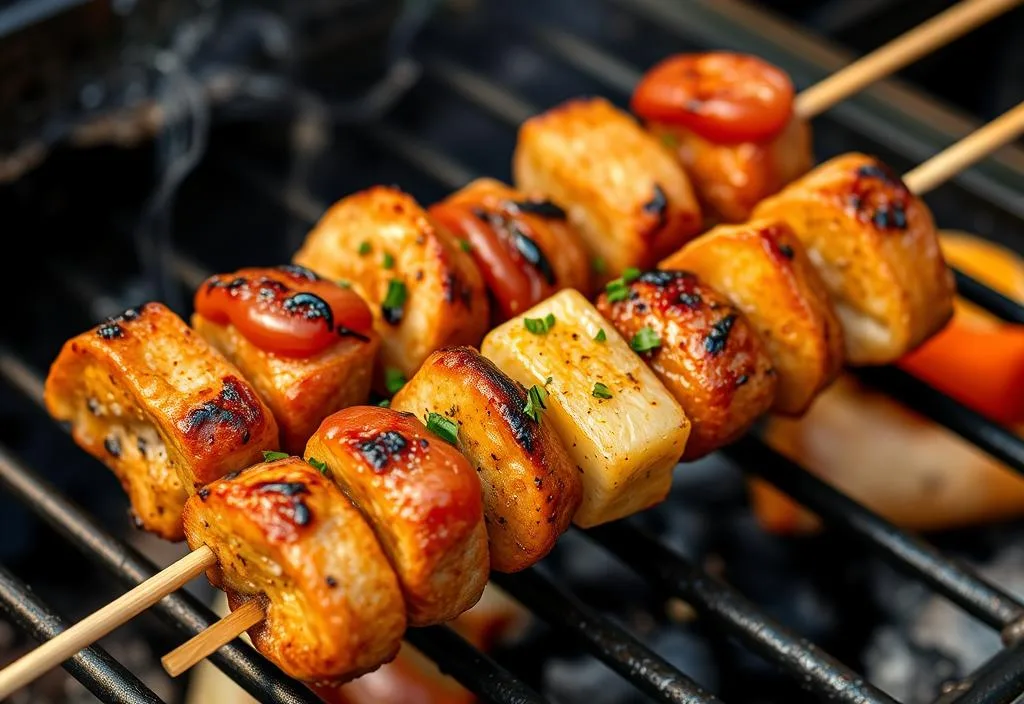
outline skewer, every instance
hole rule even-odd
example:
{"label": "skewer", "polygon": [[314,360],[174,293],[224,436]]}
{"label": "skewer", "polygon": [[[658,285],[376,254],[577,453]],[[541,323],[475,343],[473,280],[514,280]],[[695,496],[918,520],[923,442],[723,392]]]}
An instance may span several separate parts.
{"label": "skewer", "polygon": [[799,94],[795,99],[794,110],[799,117],[809,119],[820,114],[875,81],[900,69],[939,47],[954,40],[999,15],[1020,4],[1022,0],[965,0],[926,21],[873,52],[852,63]]}
{"label": "skewer", "polygon": [[215,557],[209,547],[201,546],[139,585],[0,671],[0,700],[4,700],[11,694],[133,618],[217,563]]}
{"label": "skewer", "polygon": [[[172,677],[176,677],[209,656],[221,647],[257,624],[265,618],[265,600],[256,598],[249,601],[188,641],[161,658],[161,662],[166,672]],[[210,550],[205,546],[199,549]]]}
{"label": "skewer", "polygon": [[934,189],[958,173],[966,169],[990,153],[1024,133],[1024,101],[999,117],[933,157],[906,173],[903,179],[910,191],[918,195],[922,195]]}

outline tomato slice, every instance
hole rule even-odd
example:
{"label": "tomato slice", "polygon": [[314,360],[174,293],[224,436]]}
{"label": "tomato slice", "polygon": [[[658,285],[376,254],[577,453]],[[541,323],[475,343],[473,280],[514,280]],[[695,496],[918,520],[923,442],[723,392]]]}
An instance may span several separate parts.
{"label": "tomato slice", "polygon": [[306,357],[319,353],[346,336],[365,337],[372,327],[372,314],[364,301],[355,293],[299,267],[287,266],[275,268],[242,269],[232,274],[216,275],[205,282],[196,293],[195,308],[200,315],[218,324],[232,324],[250,342],[261,350],[286,357]]}
{"label": "tomato slice", "polygon": [[711,52],[699,54],[680,54],[662,61],[647,72],[632,95],[631,109],[644,120],[679,125],[712,142],[731,143],[768,140],[779,134],[789,121],[793,110],[794,87],[785,72],[753,56],[726,52]]}

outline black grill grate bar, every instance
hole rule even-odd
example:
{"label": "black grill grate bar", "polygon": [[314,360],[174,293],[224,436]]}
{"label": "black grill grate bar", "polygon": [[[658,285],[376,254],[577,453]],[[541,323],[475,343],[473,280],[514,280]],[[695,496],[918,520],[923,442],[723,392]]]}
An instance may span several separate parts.
{"label": "black grill grate bar", "polygon": [[831,524],[848,532],[877,551],[898,567],[907,570],[977,618],[997,629],[1006,629],[1024,615],[1024,605],[1008,593],[993,585],[969,568],[941,555],[933,546],[902,531],[778,453],[752,435],[747,436],[723,449],[723,453],[744,468],[762,476],[794,499],[818,513]]}
{"label": "black grill grate bar", "polygon": [[[28,507],[85,554],[124,582],[133,586],[156,573],[158,568],[139,553],[107,533],[79,508],[68,501],[50,484],[11,455],[6,448],[0,445],[0,482]],[[253,697],[262,702],[315,704],[320,701],[311,691],[289,678],[245,644],[234,643],[220,649],[210,659]],[[190,636],[197,634],[217,621],[218,617],[190,594],[180,591],[162,599],[152,609],[164,620]]]}
{"label": "black grill grate bar", "polygon": [[1024,644],[1017,645],[1001,650],[983,664],[973,673],[961,681],[948,685],[933,704],[1007,704],[1018,701],[1024,685]]}
{"label": "black grill grate bar", "polygon": [[[454,93],[483,110],[492,117],[515,129],[522,123],[521,113],[527,118],[542,112],[510,91],[494,83],[484,76],[452,60],[442,57],[433,57],[426,67],[426,75],[436,82],[451,89]],[[630,94],[641,73],[584,40],[562,31],[545,28],[534,28],[530,31],[541,40],[541,46],[551,49],[554,54],[582,72],[625,97]],[[1024,306],[953,267],[959,294],[1002,319],[1011,322],[1024,323]],[[510,105],[519,106],[515,115],[507,109]],[[632,77],[627,86],[627,77]]]}
{"label": "black grill grate bar", "polygon": [[546,700],[492,659],[478,650],[445,625],[409,629],[406,634],[406,640],[424,653],[436,663],[442,673],[452,676],[470,691],[486,701],[508,704],[545,704]]}
{"label": "black grill grate bar", "polygon": [[[80,652],[64,663],[63,667],[101,701],[110,704],[164,704],[162,700],[139,679],[98,645],[94,645]],[[34,596],[30,588],[5,568],[0,565],[0,609],[36,640],[43,641],[53,638],[66,629],[68,625],[41,600]]]}
{"label": "black grill grate bar", "polygon": [[867,682],[859,675],[808,640],[799,636],[761,612],[734,589],[712,577],[626,519],[590,529],[585,534],[649,580],[678,595],[754,651],[796,678],[803,687],[827,700],[855,704],[897,704],[895,700]]}
{"label": "black grill grate bar", "polygon": [[694,682],[619,626],[595,612],[543,574],[536,567],[516,574],[493,574],[491,580],[545,621],[572,635],[604,663],[623,676],[656,701],[686,704],[714,703],[721,701],[704,691]]}
{"label": "black grill grate bar", "polygon": [[1024,475],[1024,439],[996,423],[902,371],[891,367],[877,368],[862,368],[857,371],[858,377],[872,385],[884,389],[889,395],[907,405],[923,415],[943,425],[1018,472]]}
{"label": "black grill grate bar", "polygon": [[[62,497],[56,489],[33,471],[18,461],[0,444],[0,482],[36,513],[86,554],[128,584],[134,585],[155,574],[158,568],[132,548],[109,535],[85,513]],[[444,627],[440,629],[410,629],[405,636],[444,671],[449,671],[469,690],[486,698],[485,692],[496,691],[495,697],[487,700],[506,704],[510,701],[535,702],[545,701],[489,658],[477,652],[454,633],[439,640],[434,634],[451,630]],[[261,702],[301,702],[312,704],[320,701],[310,690],[286,675],[247,645],[230,644],[208,658]],[[190,595],[179,591],[157,603],[153,608],[164,620],[192,636],[216,622],[218,617]],[[0,347],[0,375],[39,405],[43,406],[42,381],[38,374],[16,356]],[[480,659],[478,669],[465,669],[451,663],[453,643],[461,643],[457,652]],[[506,690],[517,695],[511,700],[497,696]],[[199,267],[180,255],[180,260],[192,266]],[[429,632],[426,636],[416,630]]]}

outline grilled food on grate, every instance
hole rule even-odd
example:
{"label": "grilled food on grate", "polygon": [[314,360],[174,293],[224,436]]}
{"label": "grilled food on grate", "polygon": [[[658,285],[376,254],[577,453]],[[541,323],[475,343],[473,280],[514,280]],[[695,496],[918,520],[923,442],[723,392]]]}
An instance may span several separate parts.
{"label": "grilled food on grate", "polygon": [[[192,324],[197,332],[241,370],[276,417],[281,433],[281,448],[298,455],[322,420],[336,410],[367,401],[380,339],[373,330],[370,310],[358,295],[303,268],[291,265],[273,268],[244,269],[211,277],[197,290]],[[261,325],[267,319],[277,321],[273,326]]]}
{"label": "grilled food on grate", "polygon": [[581,473],[549,423],[535,423],[524,409],[529,399],[527,389],[471,347],[455,347],[436,351],[392,399],[391,408],[426,419],[435,413],[455,424],[456,442],[478,474],[483,487],[484,505],[488,533],[491,568],[500,572],[514,572],[535,564],[551,550],[560,535],[567,529],[582,499]]}
{"label": "grilled food on grate", "polygon": [[375,328],[382,340],[381,356],[382,368],[377,380],[380,390],[386,389],[383,372],[391,368],[408,379],[431,353],[444,345],[479,344],[488,325],[488,302],[480,271],[451,234],[435,225],[413,198],[393,188],[379,186],[344,198],[332,207],[309,234],[293,261],[329,279],[346,282],[372,307]]}
{"label": "grilled food on grate", "polygon": [[275,419],[239,370],[224,359],[170,310],[157,302],[129,310],[66,342],[46,379],[45,401],[52,417],[70,423],[75,442],[115,472],[131,500],[133,515],[142,527],[170,540],[182,540],[181,510],[187,496],[214,479],[259,461],[262,451],[278,449],[278,429]]}

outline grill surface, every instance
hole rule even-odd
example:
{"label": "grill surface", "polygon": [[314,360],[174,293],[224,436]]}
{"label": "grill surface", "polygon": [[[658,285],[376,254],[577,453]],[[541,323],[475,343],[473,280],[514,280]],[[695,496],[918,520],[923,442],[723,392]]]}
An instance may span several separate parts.
{"label": "grill surface", "polygon": [[[801,87],[834,68],[828,51],[815,50],[733,2],[670,2],[666,0],[573,0],[548,7],[540,0],[510,2],[432,24],[416,54],[426,76],[384,121],[333,131],[317,110],[299,118],[311,150],[324,154],[308,162],[299,181],[283,155],[295,142],[281,144],[281,127],[244,127],[216,136],[202,174],[188,188],[218,187],[218,205],[178,212],[178,253],[171,257],[176,283],[187,291],[209,270],[288,260],[300,237],[331,199],[377,182],[396,182],[427,203],[483,173],[506,179],[516,126],[526,117],[573,94],[600,93],[623,105],[640,68],[669,52],[718,46],[757,52],[788,70]],[[904,533],[766,447],[757,437],[747,437],[724,452],[729,459],[776,484],[854,542],[887,560],[1000,633],[1007,647],[971,676],[942,692],[935,704],[1011,702],[1024,692],[1024,605],[965,566],[947,559],[929,543]],[[766,614],[737,591],[664,544],[632,519],[585,532],[587,537],[660,590],[687,601],[705,621],[786,673],[817,698],[859,704],[895,702],[833,656]],[[41,370],[61,342],[100,314],[111,314],[135,294],[152,295],[152,281],[115,291],[98,284],[134,267],[122,233],[100,258],[87,254],[98,242],[69,244],[64,261],[77,263],[56,300],[35,303],[61,325],[19,319],[5,337],[8,347],[0,349],[0,374],[24,403],[41,408]],[[535,568],[517,575],[495,575],[495,582],[560,633],[594,655],[652,699],[674,703],[719,701],[624,629]],[[952,141],[965,129],[955,119],[927,120],[885,100],[896,88],[887,85],[855,99],[815,123],[818,158],[853,149],[875,152],[900,171]],[[127,585],[143,580],[156,570],[154,564],[111,534],[0,443],[0,483],[93,562]],[[985,163],[928,199],[943,226],[984,232],[1013,247],[1022,222],[1024,171],[1016,171],[1013,154]],[[1024,441],[895,369],[863,371],[860,376],[1024,474]],[[486,702],[544,701],[529,685],[445,627],[411,630],[407,639]],[[244,644],[236,642],[213,657],[215,664],[262,702],[310,702],[316,699]],[[95,648],[76,656],[67,669],[104,702],[160,700],[108,655]],[[13,619],[37,636],[50,636],[61,628],[60,621],[13,576],[0,569],[0,602]],[[165,599],[153,610],[182,634],[192,635],[215,621],[213,613],[184,591]],[[1008,321],[1024,322],[1024,308],[961,275],[960,292]],[[111,196],[102,185],[79,183],[67,194],[74,217],[52,221],[51,228],[89,218],[92,198]]]}

